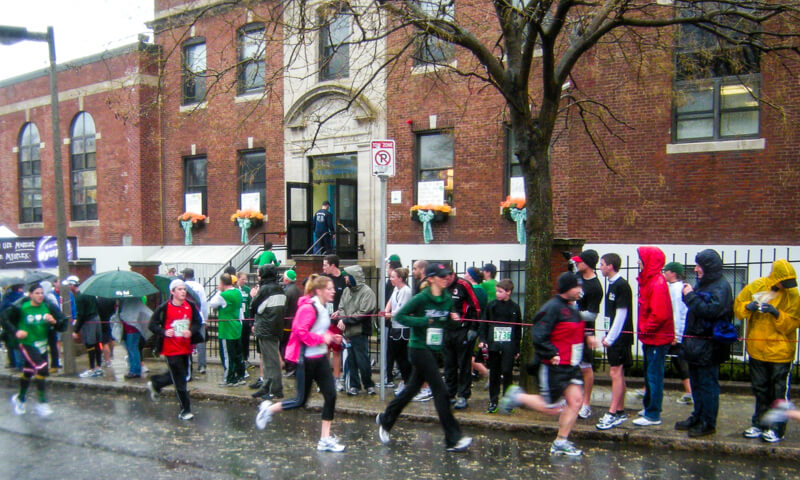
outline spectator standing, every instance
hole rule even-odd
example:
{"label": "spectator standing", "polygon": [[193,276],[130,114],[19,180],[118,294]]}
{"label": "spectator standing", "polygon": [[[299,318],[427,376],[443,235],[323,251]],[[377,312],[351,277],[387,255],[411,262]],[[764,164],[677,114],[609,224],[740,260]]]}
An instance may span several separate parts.
{"label": "spectator standing", "polygon": [[[586,325],[587,335],[595,336],[595,322],[600,310],[600,304],[603,298],[603,290],[595,271],[598,260],[598,254],[595,250],[587,249],[571,259],[575,264],[582,288],[582,294],[577,303],[580,314]],[[579,412],[579,418],[588,419],[592,414],[590,406],[594,379],[593,369],[594,349],[585,346],[580,366],[584,382],[584,397],[582,406]]]}
{"label": "spectator standing", "polygon": [[376,394],[374,383],[371,378],[371,369],[369,353],[369,340],[372,328],[372,316],[375,312],[377,303],[375,294],[371,288],[365,284],[365,278],[362,267],[358,264],[344,268],[348,285],[342,295],[339,309],[332,319],[338,321],[338,328],[343,331],[344,335],[351,344],[345,366],[347,390],[348,395],[357,395],[362,386],[370,396]]}
{"label": "spectator standing", "polygon": [[683,300],[688,308],[685,333],[682,343],[683,352],[689,365],[690,381],[694,404],[693,412],[687,420],[676,422],[675,426],[676,430],[688,430],[689,437],[699,437],[715,433],[719,402],[719,365],[729,357],[729,346],[721,344],[712,339],[714,327],[717,323],[731,323],[733,316],[733,299],[731,285],[723,278],[722,260],[718,253],[710,248],[697,253],[695,270],[698,279],[695,287],[685,283],[683,290]]}
{"label": "spectator standing", "polygon": [[204,288],[200,283],[195,280],[193,268],[186,268],[181,272],[183,277],[187,291],[187,301],[194,301],[200,313],[202,322],[201,333],[203,341],[195,345],[197,353],[198,373],[205,375],[207,367],[207,351],[206,347],[207,329],[207,324],[209,311],[208,302]]}
{"label": "spectator standing", "polygon": [[487,413],[497,413],[498,405],[502,377],[502,389],[503,393],[513,382],[513,371],[514,361],[518,357],[520,350],[522,316],[520,308],[510,297],[514,287],[513,281],[504,278],[496,286],[496,299],[488,304],[485,315],[486,322],[479,325],[479,348],[488,348],[489,354],[489,404],[487,408]]}
{"label": "spectator standing", "polygon": [[638,247],[640,273],[637,279],[639,286],[638,313],[638,336],[643,345],[645,377],[645,395],[643,399],[644,413],[633,421],[633,425],[642,426],[661,425],[661,413],[663,397],[664,373],[666,353],[674,338],[672,303],[666,280],[661,273],[665,263],[665,255],[659,248],[650,246]]}
{"label": "spectator standing", "polygon": [[[7,331],[3,331],[3,340],[6,347],[8,360],[8,368],[13,368],[21,371],[23,367],[23,359],[21,353],[17,347],[18,341],[13,335],[9,335]],[[14,303],[25,296],[23,289],[23,285],[12,285],[7,290],[0,305],[0,315],[4,312]],[[75,310],[73,307],[72,311],[73,319],[75,314]]]}
{"label": "spectator standing", "polygon": [[224,370],[224,379],[220,386],[229,387],[245,384],[244,377],[245,370],[241,352],[241,338],[242,324],[240,320],[240,310],[242,302],[241,292],[234,287],[230,274],[224,273],[220,276],[220,283],[214,296],[209,302],[209,307],[217,309],[218,325],[218,333],[220,348],[220,355]]}
{"label": "spectator standing", "polygon": [[102,334],[95,297],[80,293],[78,289],[80,281],[76,275],[70,275],[62,283],[68,287],[75,298],[75,314],[76,320],[74,328],[73,338],[77,341],[82,339],[89,359],[89,369],[78,375],[82,378],[103,376],[102,364],[103,360],[101,346]]}
{"label": "spectator standing", "polygon": [[250,293],[251,289],[247,284],[247,275],[243,272],[238,272],[236,276],[237,280],[237,288],[240,292],[242,296],[242,303],[240,309],[240,318],[242,322],[241,348],[243,361],[246,367],[250,366],[249,361],[250,339],[253,327],[253,313],[250,308],[251,298]]}
{"label": "spectator standing", "polygon": [[[339,267],[340,258],[332,253],[324,257],[323,262],[323,272],[334,283],[335,293],[333,301],[325,305],[329,310],[330,315],[338,311],[342,295],[347,285],[344,277]],[[341,371],[343,364],[342,354],[343,348],[341,343],[334,343],[329,344],[329,348],[332,354],[332,359],[333,373],[336,383],[336,387],[337,391],[345,391],[345,383]],[[338,335],[342,335],[343,331],[339,330],[338,322],[334,322],[332,328],[332,332]]]}
{"label": "spectator standing", "polygon": [[769,423],[764,421],[763,415],[775,401],[788,401],[791,369],[792,363],[795,359],[797,330],[800,325],[800,298],[798,294],[796,272],[790,263],[782,258],[773,262],[770,276],[759,278],[748,285],[737,295],[734,305],[734,312],[736,316],[747,320],[747,337],[746,341],[751,377],[752,390],[755,397],[755,408],[751,420],[751,426],[743,432],[746,438],[761,438],[764,442],[775,443],[781,441],[785,435],[786,422]]}
{"label": "spectator standing", "polygon": [[496,297],[496,285],[498,282],[496,278],[497,274],[497,268],[493,263],[484,264],[481,270],[483,277],[483,282],[481,282],[481,286],[487,295],[487,302],[493,301]]}
{"label": "spectator standing", "polygon": [[321,208],[314,214],[314,235],[315,239],[314,254],[333,254],[333,237],[335,233],[335,229],[333,215],[330,211],[330,202],[326,200],[322,202]]}
{"label": "spectator standing", "polygon": [[269,263],[259,267],[259,289],[252,289],[253,297],[252,306],[255,317],[254,330],[261,354],[261,366],[263,383],[258,391],[254,393],[253,397],[283,398],[283,390],[281,368],[280,342],[283,333],[286,296],[278,281],[277,269],[273,264]]}
{"label": "spectator standing", "polygon": [[624,406],[626,392],[625,369],[631,368],[633,364],[631,353],[631,348],[633,343],[632,300],[632,291],[627,281],[619,272],[621,265],[621,258],[616,253],[608,253],[601,257],[599,266],[601,273],[607,280],[608,284],[604,302],[604,329],[606,333],[602,343],[607,350],[607,358],[610,366],[609,373],[612,383],[609,409],[596,425],[596,429],[605,430],[618,426],[628,419]]}
{"label": "spectator standing", "polygon": [[464,409],[468,407],[468,400],[471,395],[472,371],[472,358],[477,334],[478,322],[463,320],[475,320],[481,318],[481,312],[478,300],[470,283],[451,272],[448,277],[447,291],[451,294],[455,311],[462,320],[457,324],[452,325],[445,331],[443,351],[444,359],[444,375],[450,399],[456,409]]}
{"label": "spectator standing", "polygon": [[[50,358],[50,368],[54,370],[61,368],[60,357],[59,359],[60,339],[60,334],[56,329],[51,328],[48,333],[48,347]],[[61,306],[59,298],[55,291],[52,283],[48,281],[44,281],[39,283],[41,284],[43,290],[45,301],[50,303],[57,307],[60,312],[61,310]]]}
{"label": "spectator standing", "polygon": [[692,404],[691,388],[689,378],[688,363],[686,362],[682,352],[681,344],[685,328],[686,318],[688,307],[683,303],[682,292],[684,284],[684,266],[678,262],[670,262],[665,265],[663,274],[668,284],[672,304],[675,335],[673,342],[668,351],[672,365],[681,379],[685,392],[682,396],[678,398],[677,403],[682,404]]}
{"label": "spectator standing", "polygon": [[[386,304],[384,315],[391,322],[388,326],[387,345],[387,372],[386,387],[395,387],[394,395],[399,395],[403,390],[409,379],[412,367],[408,357],[408,342],[410,338],[410,329],[393,316],[412,298],[410,287],[407,284],[408,270],[404,268],[395,268],[390,275],[390,280],[393,286],[389,300]],[[400,372],[402,380],[401,385],[394,385],[391,373],[395,362]]]}
{"label": "spectator standing", "polygon": [[187,389],[187,378],[189,374],[189,358],[192,353],[192,344],[202,341],[200,330],[202,325],[199,312],[194,304],[186,301],[187,292],[184,281],[179,279],[175,279],[170,282],[170,299],[159,306],[153,313],[148,328],[156,337],[155,344],[157,351],[165,357],[168,369],[167,373],[151,376],[147,384],[151,399],[154,401],[159,397],[161,389],[169,385],[174,384],[180,407],[178,418],[185,421],[191,420],[195,417],[191,410],[190,398]]}
{"label": "spectator standing", "polygon": [[147,339],[152,335],[148,328],[149,321],[153,313],[140,298],[125,298],[120,300],[118,312],[120,320],[122,321],[125,345],[128,353],[128,373],[123,377],[129,379],[140,378],[142,371],[141,357],[140,354],[141,342]]}
{"label": "spectator standing", "polygon": [[429,285],[426,279],[425,274],[428,264],[427,260],[418,260],[413,263],[412,268],[413,285],[412,286],[412,295],[416,295]]}
{"label": "spectator standing", "polygon": [[284,326],[280,348],[282,358],[284,359],[284,367],[287,375],[293,374],[296,368],[296,363],[285,358],[285,350],[290,333],[292,322],[298,307],[299,298],[303,295],[296,283],[296,274],[294,270],[288,270],[283,273],[282,279],[284,291],[286,298],[284,317]]}

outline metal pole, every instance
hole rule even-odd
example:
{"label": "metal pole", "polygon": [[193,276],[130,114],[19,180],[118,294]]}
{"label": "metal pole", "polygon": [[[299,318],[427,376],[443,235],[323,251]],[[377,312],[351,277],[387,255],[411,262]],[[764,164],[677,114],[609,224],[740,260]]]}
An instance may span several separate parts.
{"label": "metal pole", "polygon": [[[387,182],[387,176],[381,174],[379,177],[381,186],[380,191],[380,245],[379,268],[378,267],[379,277],[378,293],[379,310],[383,311],[385,304],[381,303],[385,300],[386,243],[387,241],[387,230],[386,226],[387,218],[386,186]],[[380,314],[379,319],[380,330],[381,334],[380,339],[380,397],[381,401],[385,401],[385,390],[387,347],[387,341],[386,320],[384,316]]]}
{"label": "metal pole", "polygon": [[[67,239],[63,181],[61,147],[60,123],[57,78],[57,69],[53,26],[48,26],[47,31],[47,41],[49,52],[50,68],[49,77],[50,83],[52,126],[53,169],[55,180],[55,197],[59,279],[63,281],[68,275],[66,243]],[[61,295],[62,309],[69,319],[67,331],[62,336],[64,351],[63,365],[65,374],[71,375],[76,373],[74,345],[72,340],[71,307],[68,293]]]}

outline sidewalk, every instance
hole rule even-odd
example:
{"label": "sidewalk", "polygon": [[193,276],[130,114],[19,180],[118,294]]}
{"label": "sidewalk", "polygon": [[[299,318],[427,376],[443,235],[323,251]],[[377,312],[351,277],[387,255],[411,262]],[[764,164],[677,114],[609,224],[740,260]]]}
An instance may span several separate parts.
{"label": "sidewalk", "polygon": [[[665,449],[690,450],[722,454],[749,455],[795,460],[800,457],[800,426],[790,423],[784,440],[776,444],[742,438],[742,431],[748,427],[753,407],[752,395],[740,393],[722,393],[720,400],[720,411],[715,435],[698,439],[687,438],[686,433],[673,430],[674,422],[688,417],[693,407],[675,403],[681,393],[669,383],[666,387],[661,426],[637,427],[631,424],[641,406],[641,401],[632,395],[633,388],[629,388],[626,406],[630,419],[619,427],[605,431],[596,430],[595,425],[606,409],[610,400],[609,382],[599,374],[593,391],[592,416],[587,420],[579,419],[571,436],[572,440],[588,439]],[[466,431],[489,428],[526,431],[546,439],[554,438],[557,430],[557,419],[529,411],[515,410],[510,416],[485,413],[488,397],[484,379],[473,383],[473,395],[469,402],[469,408],[454,413]],[[130,380],[122,378],[127,370],[124,348],[118,348],[111,368],[104,368],[104,377],[90,378],[68,377],[56,372],[47,382],[55,389],[64,388],[116,391],[146,396],[146,378]],[[213,400],[251,405],[254,415],[259,401],[251,397],[252,390],[246,386],[234,387],[221,387],[222,369],[218,363],[210,363],[206,374],[195,374],[189,388],[192,399]],[[386,399],[383,403],[378,396],[368,396],[362,393],[354,398],[341,393],[337,397],[337,412],[375,417],[393,397],[392,389],[386,389]],[[404,411],[405,416],[417,421],[437,422],[433,401],[420,403],[412,402]],[[18,374],[5,368],[4,363],[0,370],[0,379],[6,386],[16,386]],[[164,361],[148,360],[144,362],[151,374],[166,371]],[[287,398],[294,396],[296,390],[294,377],[284,378],[284,392]],[[322,403],[321,395],[313,393],[308,403],[309,408],[320,410]],[[78,357],[78,372],[86,369],[87,357]],[[258,367],[249,370],[251,383],[258,375]],[[202,416],[202,404],[192,410]]]}

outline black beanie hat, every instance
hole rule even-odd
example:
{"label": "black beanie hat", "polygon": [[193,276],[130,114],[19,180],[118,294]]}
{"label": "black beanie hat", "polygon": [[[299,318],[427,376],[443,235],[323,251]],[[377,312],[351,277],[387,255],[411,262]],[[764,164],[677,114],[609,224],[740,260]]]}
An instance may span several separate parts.
{"label": "black beanie hat", "polygon": [[557,289],[559,294],[562,294],[579,285],[579,279],[577,275],[570,272],[566,272],[561,274],[558,278],[557,283]]}

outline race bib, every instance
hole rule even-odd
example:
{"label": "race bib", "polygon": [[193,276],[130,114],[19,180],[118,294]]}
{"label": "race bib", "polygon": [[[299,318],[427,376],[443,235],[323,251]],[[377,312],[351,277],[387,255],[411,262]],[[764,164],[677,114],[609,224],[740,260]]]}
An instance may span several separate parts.
{"label": "race bib", "polygon": [[174,331],[176,336],[180,336],[185,331],[189,330],[189,319],[183,319],[181,320],[174,320],[171,325]]}
{"label": "race bib", "polygon": [[583,353],[584,345],[583,341],[578,344],[573,344],[571,350],[571,355],[570,366],[577,366],[581,362]]}
{"label": "race bib", "polygon": [[330,302],[326,304],[326,307],[330,316],[331,315],[334,313],[334,306],[332,302]]}
{"label": "race bib", "polygon": [[443,342],[443,328],[428,328],[427,331],[426,341],[427,345],[436,346],[441,346]]}
{"label": "race bib", "polygon": [[494,327],[493,332],[493,338],[494,342],[511,342],[512,327]]}
{"label": "race bib", "polygon": [[609,330],[610,326],[610,317],[606,316],[604,318],[604,330],[607,332]]}

